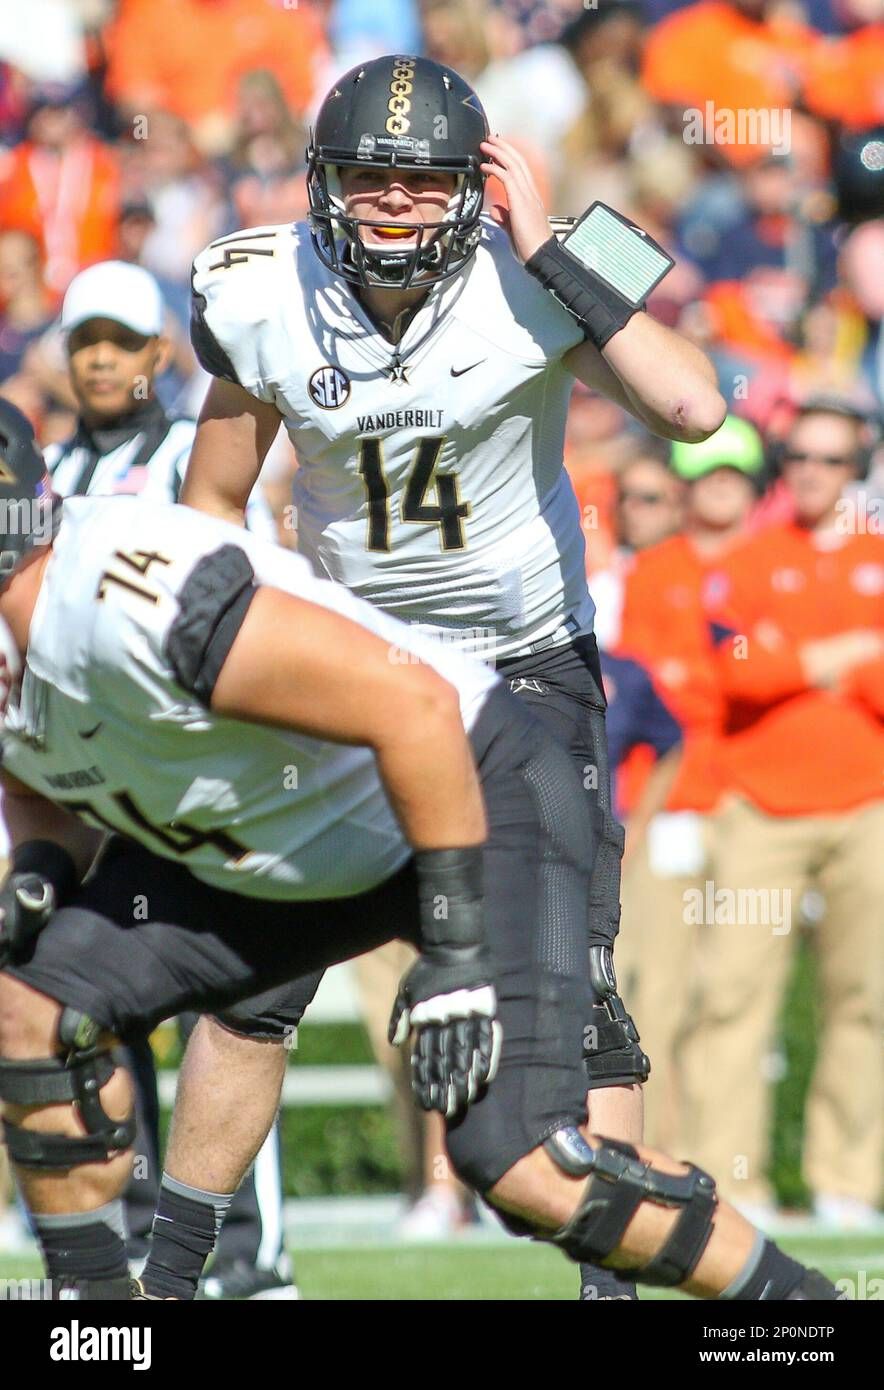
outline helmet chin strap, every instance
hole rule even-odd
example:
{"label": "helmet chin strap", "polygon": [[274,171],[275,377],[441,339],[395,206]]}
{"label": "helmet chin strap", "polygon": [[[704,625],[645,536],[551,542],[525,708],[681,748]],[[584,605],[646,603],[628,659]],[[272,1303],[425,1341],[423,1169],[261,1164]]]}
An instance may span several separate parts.
{"label": "helmet chin strap", "polygon": [[[366,242],[361,234],[362,223],[383,225],[381,217],[359,218],[349,214],[343,192],[340,166],[316,161],[309,176],[312,234],[316,250],[329,269],[361,283],[365,287],[424,290],[457,273],[468,261],[482,235],[478,220],[482,198],[482,186],[473,187],[470,172],[455,171],[455,185],[436,221],[418,224],[422,230],[430,230],[429,239],[420,245],[398,250],[396,237],[392,237],[386,242]],[[465,220],[472,224],[464,228]]]}
{"label": "helmet chin strap", "polygon": [[[360,236],[362,258],[370,265],[372,273],[389,284],[390,288],[421,288],[420,279],[406,287],[401,285],[402,275],[398,273],[398,266],[407,267],[414,253],[414,248],[397,254],[395,249],[369,244]],[[438,231],[429,244],[420,247],[415,270],[418,275],[422,269],[431,271],[442,261],[445,242],[455,231]],[[344,217],[349,216],[343,196],[340,167],[334,166],[327,170],[326,179],[330,204]],[[455,186],[448,200],[441,223],[456,222],[461,205],[465,175],[459,173],[455,178]],[[341,254],[352,259],[352,251],[347,237],[343,237],[344,247]]]}

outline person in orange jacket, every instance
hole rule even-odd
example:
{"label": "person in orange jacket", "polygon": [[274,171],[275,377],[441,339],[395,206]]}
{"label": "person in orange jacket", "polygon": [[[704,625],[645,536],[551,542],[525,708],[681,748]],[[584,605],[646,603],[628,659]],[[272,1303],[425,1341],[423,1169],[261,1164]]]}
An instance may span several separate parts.
{"label": "person in orange jacket", "polygon": [[316,90],[318,73],[329,52],[320,16],[313,4],[276,4],[269,0],[122,0],[103,35],[108,57],[106,91],[118,107],[132,115],[162,111],[172,113],[190,124],[197,144],[203,149],[224,149],[233,134],[238,86],[245,74],[260,70],[274,75],[291,109],[299,114],[307,110]]}
{"label": "person in orange jacket", "polygon": [[703,1162],[715,1162],[730,1195],[761,1218],[770,1214],[768,1093],[765,1071],[797,938],[801,899],[811,884],[822,892],[826,910],[817,928],[819,983],[819,1051],[806,1111],[804,1175],[820,1217],[845,1228],[873,1223],[884,1171],[884,800],[884,541],[881,520],[855,482],[862,469],[867,423],[860,409],[839,398],[817,397],[801,407],[785,441],[781,470],[795,506],[795,521],[760,532],[729,555],[712,581],[711,597],[720,622],[731,629],[719,648],[728,735],[718,746],[720,774],[730,793],[716,820],[713,848],[714,879],[706,884],[699,915],[704,924],[700,1008],[687,1056],[692,1130]]}
{"label": "person in orange jacket", "polygon": [[[730,415],[718,431],[701,444],[675,444],[670,467],[685,489],[684,526],[677,534],[637,554],[626,579],[619,650],[642,661],[684,730],[684,754],[661,813],[652,818],[641,850],[625,861],[619,971],[631,1007],[641,1012],[643,1035],[654,1068],[645,1089],[646,1131],[681,1148],[684,1125],[680,1043],[690,1023],[697,930],[685,917],[685,897],[704,881],[709,817],[720,795],[714,753],[723,728],[724,708],[713,632],[706,613],[705,589],[710,571],[744,534],[764,472],[764,449],[759,435],[748,422]],[[641,768],[626,766],[622,783],[629,810],[641,785]]]}
{"label": "person in orange jacket", "polygon": [[27,138],[7,155],[0,178],[0,198],[4,227],[27,233],[36,239],[44,256],[44,282],[50,291],[61,297],[75,273],[96,261],[111,258],[115,249],[120,198],[120,172],[117,154],[85,127],[73,89],[48,87],[37,92],[27,127]]}
{"label": "person in orange jacket", "polygon": [[789,110],[815,55],[824,47],[820,34],[798,18],[776,13],[771,0],[702,0],[672,14],[649,31],[643,53],[641,85],[654,100],[684,114],[685,127],[696,110],[707,124],[707,139],[731,165],[738,167],[751,162],[771,144],[759,126],[754,144],[751,131],[748,139],[714,138],[718,113]]}

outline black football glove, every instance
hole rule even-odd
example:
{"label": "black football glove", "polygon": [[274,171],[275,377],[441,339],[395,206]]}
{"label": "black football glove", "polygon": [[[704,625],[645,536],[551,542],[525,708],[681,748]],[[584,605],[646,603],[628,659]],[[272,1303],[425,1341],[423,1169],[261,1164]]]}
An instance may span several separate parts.
{"label": "black football glove", "polygon": [[391,1018],[389,1037],[392,1045],[403,1045],[413,1029],[416,1035],[412,1056],[412,1089],[423,1110],[438,1110],[449,1119],[468,1106],[496,1076],[502,1042],[502,1028],[496,1018],[497,1000],[488,959],[482,940],[481,847],[464,850],[423,851],[415,855],[421,911],[422,948],[420,957],[403,977]]}
{"label": "black football glove", "polygon": [[36,872],[12,872],[0,890],[0,968],[22,957],[33,940],[46,925],[55,909],[56,897],[52,883]]}

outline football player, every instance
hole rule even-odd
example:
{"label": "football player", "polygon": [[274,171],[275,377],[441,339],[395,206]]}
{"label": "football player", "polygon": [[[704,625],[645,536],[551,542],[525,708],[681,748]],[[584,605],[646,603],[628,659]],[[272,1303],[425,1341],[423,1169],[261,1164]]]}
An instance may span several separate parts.
{"label": "football player", "polygon": [[[94,264],[73,278],[65,294],[60,325],[65,338],[71,387],[78,404],[77,428],[70,438],[43,451],[54,492],[63,495],[101,495],[120,492],[176,502],[197,422],[167,415],[155,394],[154,382],[169,356],[170,342],[162,336],[166,313],[159,285],[149,271],[127,262],[111,261]],[[220,1235],[208,1291],[235,1289],[239,1296],[296,1297],[290,1260],[284,1248],[279,1133],[274,1127],[237,1192]],[[132,1039],[129,1045],[140,1105],[139,1151],[146,1161],[137,1165],[126,1203],[130,1258],[143,1261],[159,1193],[159,1110],[153,1054],[148,1039]],[[250,496],[246,520],[249,530],[270,539],[278,533],[260,486]]]}
{"label": "football player", "polygon": [[[177,506],[129,497],[56,499],[25,423],[6,407],[0,498],[0,639],[9,673],[1,728],[13,865],[0,893],[0,1079],[6,1141],[57,1297],[115,1299],[129,1296],[119,1197],[131,1164],[131,1083],[110,1049],[117,1038],[187,1008],[217,1008],[400,936],[417,944],[419,957],[403,979],[390,1027],[397,1038],[414,1037],[414,1085],[421,1103],[450,1117],[449,1150],[457,1171],[497,1209],[508,1227],[651,1283],[680,1286],[698,1295],[745,1300],[835,1299],[835,1287],[781,1252],[717,1197],[712,1177],[651,1151],[597,1137],[588,1129],[580,1028],[589,1004],[585,960],[591,828],[587,802],[569,757],[489,668],[418,634],[340,586],[314,576],[307,560],[239,529]],[[201,1207],[206,1228],[224,1213],[221,1199]],[[96,868],[85,878],[105,831],[114,831]]]}
{"label": "football player", "polygon": [[[649,1065],[617,993],[611,952],[619,918],[620,829],[611,812],[604,730],[604,705],[578,509],[562,460],[565,420],[574,377],[605,394],[658,434],[697,441],[716,429],[725,414],[712,367],[698,349],[642,312],[641,289],[624,298],[623,266],[654,259],[653,242],[606,212],[610,249],[593,247],[590,268],[557,244],[523,158],[489,130],[477,95],[457,73],[423,58],[393,55],[357,67],[338,80],[319,110],[308,154],[309,224],[261,227],[226,236],[199,255],[194,266],[192,337],[198,357],[213,376],[181,496],[190,505],[240,524],[266,449],[283,420],[300,462],[295,485],[299,547],[315,567],[380,608],[490,658],[572,755],[591,802],[593,883],[587,940],[596,999],[584,1023],[593,1120],[623,1139],[640,1137],[640,1086]],[[252,1149],[232,1086],[228,1105],[185,1128],[194,1136],[204,1124]],[[175,1142],[167,1155],[167,1171],[196,1173],[207,1147],[193,1142],[188,1154]],[[162,1200],[151,1263],[176,1259]],[[504,184],[508,210],[483,215],[484,183],[492,173]],[[588,1296],[624,1295],[605,1274],[584,1273]],[[264,1048],[268,1085],[279,1085],[280,1066]],[[193,1085],[179,1099],[197,1115],[200,1087]],[[235,1042],[218,1038],[219,1069]],[[214,1090],[208,1065],[200,1085]]]}

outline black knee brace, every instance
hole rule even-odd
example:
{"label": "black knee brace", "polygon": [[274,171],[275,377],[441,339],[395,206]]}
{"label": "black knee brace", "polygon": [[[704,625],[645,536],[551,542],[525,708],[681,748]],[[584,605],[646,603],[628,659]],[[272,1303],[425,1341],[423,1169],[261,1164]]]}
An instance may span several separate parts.
{"label": "black knee brace", "polygon": [[681,1214],[665,1244],[647,1265],[615,1271],[623,1279],[635,1279],[648,1285],[671,1286],[682,1284],[691,1274],[702,1256],[712,1231],[712,1216],[718,1201],[713,1178],[693,1165],[685,1176],[662,1173],[640,1159],[637,1150],[629,1144],[605,1138],[599,1148],[592,1149],[577,1129],[570,1128],[559,1131],[545,1142],[544,1149],[562,1170],[573,1176],[590,1176],[576,1212],[564,1228],[545,1238],[560,1246],[574,1261],[605,1265],[604,1261],[619,1244],[630,1221],[643,1201],[681,1209]]}
{"label": "black knee brace", "polygon": [[73,1101],[88,1132],[79,1137],[35,1132],[4,1120],[4,1132],[11,1159],[27,1168],[62,1170],[88,1163],[105,1160],[115,1153],[129,1148],[134,1141],[135,1123],[132,1117],[122,1121],[111,1120],[102,1107],[99,1092],[117,1068],[108,1050],[99,1050],[96,1045],[99,1029],[87,1016],[72,1008],[64,1008],[59,1023],[59,1042],[67,1055],[31,1061],[0,1061],[0,1100],[27,1106]]}

